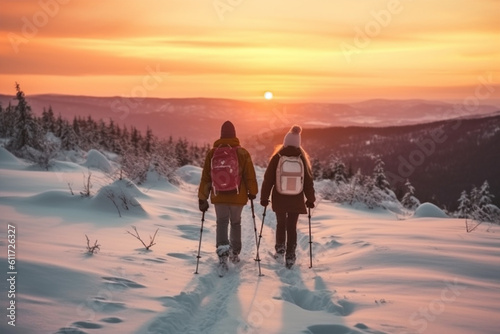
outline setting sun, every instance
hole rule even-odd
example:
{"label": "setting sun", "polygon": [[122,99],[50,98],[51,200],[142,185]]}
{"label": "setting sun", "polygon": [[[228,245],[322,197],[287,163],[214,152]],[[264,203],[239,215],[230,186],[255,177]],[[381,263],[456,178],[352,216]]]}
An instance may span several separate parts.
{"label": "setting sun", "polygon": [[267,100],[271,100],[273,97],[273,93],[269,91],[267,91],[266,93],[265,91],[264,98]]}

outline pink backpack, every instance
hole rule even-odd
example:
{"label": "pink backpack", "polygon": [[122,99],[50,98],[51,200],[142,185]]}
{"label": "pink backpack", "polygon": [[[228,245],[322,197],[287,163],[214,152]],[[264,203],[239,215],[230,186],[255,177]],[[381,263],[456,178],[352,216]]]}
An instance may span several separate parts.
{"label": "pink backpack", "polygon": [[238,193],[241,180],[241,177],[239,167],[237,151],[239,147],[223,146],[221,145],[215,149],[211,162],[211,172],[212,186],[215,194],[222,192],[233,192]]}

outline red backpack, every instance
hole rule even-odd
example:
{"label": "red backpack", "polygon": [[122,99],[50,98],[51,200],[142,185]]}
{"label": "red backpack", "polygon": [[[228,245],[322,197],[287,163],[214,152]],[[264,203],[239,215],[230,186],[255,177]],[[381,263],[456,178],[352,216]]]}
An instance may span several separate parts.
{"label": "red backpack", "polygon": [[212,186],[215,194],[222,192],[234,192],[238,193],[241,180],[241,177],[239,167],[237,151],[240,146],[232,147],[228,145],[224,146],[221,145],[215,149],[211,162],[211,172]]}

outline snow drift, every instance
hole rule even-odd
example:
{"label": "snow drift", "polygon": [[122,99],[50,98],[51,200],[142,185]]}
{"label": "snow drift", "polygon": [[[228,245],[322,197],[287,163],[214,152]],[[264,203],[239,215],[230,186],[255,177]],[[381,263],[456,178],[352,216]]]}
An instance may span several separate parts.
{"label": "snow drift", "polygon": [[415,211],[413,217],[418,218],[449,218],[449,216],[443,211],[435,205],[431,203],[425,202],[427,203],[422,203]]}
{"label": "snow drift", "polygon": [[0,168],[7,169],[21,169],[27,166],[26,165],[26,164],[11,153],[3,147],[0,147]]}
{"label": "snow drift", "polygon": [[141,191],[137,187],[134,183],[126,179],[114,181],[112,184],[100,188],[97,194],[91,198],[91,207],[95,209],[109,212],[113,211],[118,212],[119,216],[126,214],[137,214],[142,215],[146,213],[146,212],[140,203],[137,198],[146,198],[147,196]]}
{"label": "snow drift", "polygon": [[88,152],[88,153],[86,161],[81,165],[90,168],[94,168],[102,171],[106,173],[111,173],[114,169],[111,164],[109,160],[100,152],[94,149],[93,149]]}

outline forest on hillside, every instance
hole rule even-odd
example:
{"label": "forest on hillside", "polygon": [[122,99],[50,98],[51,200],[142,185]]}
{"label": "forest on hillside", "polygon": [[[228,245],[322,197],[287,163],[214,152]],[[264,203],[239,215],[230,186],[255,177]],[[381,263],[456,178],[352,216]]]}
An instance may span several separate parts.
{"label": "forest on hillside", "polygon": [[[475,187],[480,187],[487,179],[494,195],[494,203],[500,206],[500,179],[497,174],[500,169],[500,113],[491,115],[449,120],[417,125],[384,127],[339,127],[312,129],[304,129],[302,136],[302,144],[313,160],[318,177],[328,177],[332,166],[340,160],[345,165],[350,174],[354,173],[359,169],[365,174],[373,169],[375,159],[379,158],[384,161],[387,178],[399,197],[403,196],[405,189],[404,184],[408,178],[415,188],[415,194],[422,201],[427,201],[449,210],[456,210],[459,204],[458,199],[463,190],[470,191]],[[258,142],[260,146],[254,152],[257,160],[264,164],[273,148],[273,143],[280,143],[285,130],[281,129],[261,136],[264,140],[253,138],[250,142]]]}
{"label": "forest on hillside", "polygon": [[88,151],[92,149],[110,153],[117,156],[123,172],[126,176],[135,182],[142,183],[149,171],[155,171],[160,175],[172,182],[176,182],[175,170],[179,167],[188,164],[200,166],[203,162],[209,145],[201,146],[190,142],[184,138],[175,139],[171,137],[167,139],[160,139],[149,128],[145,134],[134,127],[120,127],[111,118],[108,123],[101,119],[96,120],[91,117],[75,117],[71,122],[60,115],[56,117],[51,107],[45,108],[40,118],[36,117],[26,99],[23,92],[17,84],[16,100],[18,105],[0,106],[0,138],[7,138],[6,148],[18,157],[31,161],[43,168],[48,170],[55,158],[65,160],[71,156],[75,159],[82,156]]}

